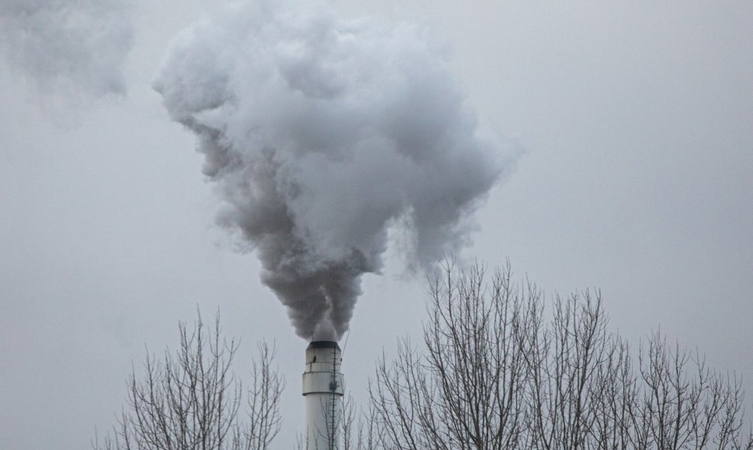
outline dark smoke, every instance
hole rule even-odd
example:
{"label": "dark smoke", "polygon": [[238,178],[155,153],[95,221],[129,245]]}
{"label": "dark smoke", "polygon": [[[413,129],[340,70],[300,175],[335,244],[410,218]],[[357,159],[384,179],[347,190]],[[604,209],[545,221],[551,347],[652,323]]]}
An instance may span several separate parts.
{"label": "dark smoke", "polygon": [[238,233],[257,253],[263,265],[262,278],[286,306],[299,337],[337,339],[347,330],[364,273],[379,273],[390,227],[406,227],[413,239],[407,255],[410,266],[427,268],[445,252],[456,250],[467,241],[470,214],[506,169],[505,160],[478,132],[475,115],[468,110],[450,72],[442,48],[436,45],[421,28],[408,24],[385,24],[371,19],[343,20],[321,3],[283,4],[273,2],[242,6],[192,27],[175,38],[154,85],[172,117],[196,133],[199,149],[206,157],[203,171],[215,184],[224,203],[218,221]]}

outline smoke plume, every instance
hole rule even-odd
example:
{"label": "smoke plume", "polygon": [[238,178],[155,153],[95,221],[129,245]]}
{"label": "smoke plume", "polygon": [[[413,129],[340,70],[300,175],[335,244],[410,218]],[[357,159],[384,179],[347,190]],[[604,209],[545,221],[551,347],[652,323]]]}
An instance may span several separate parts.
{"label": "smoke plume", "polygon": [[487,140],[480,138],[474,114],[467,109],[441,48],[421,28],[410,24],[387,24],[371,19],[343,20],[328,7],[312,2],[294,4],[266,3],[238,6],[227,13],[191,27],[175,38],[154,84],[172,118],[196,133],[199,151],[206,156],[203,172],[214,182],[223,202],[218,222],[239,234],[257,253],[263,265],[262,279],[287,307],[297,334],[304,338],[339,339],[347,329],[360,288],[363,273],[379,273],[390,227],[403,227],[412,238],[407,256],[411,266],[428,267],[444,253],[461,247],[467,240],[468,216],[506,169],[505,159]]}
{"label": "smoke plume", "polygon": [[126,87],[123,74],[125,59],[131,47],[133,33],[128,8],[124,0],[3,0],[0,4],[0,51],[14,67],[33,80],[42,92],[54,92],[68,94],[80,94],[97,97],[112,93],[123,94]]}

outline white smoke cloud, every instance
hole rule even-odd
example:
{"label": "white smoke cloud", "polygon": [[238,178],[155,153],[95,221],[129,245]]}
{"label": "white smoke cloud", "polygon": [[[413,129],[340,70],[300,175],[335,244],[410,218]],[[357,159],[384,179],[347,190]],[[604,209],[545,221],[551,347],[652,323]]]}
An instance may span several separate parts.
{"label": "white smoke cloud", "polygon": [[133,33],[128,6],[124,0],[4,0],[0,5],[0,51],[12,65],[36,84],[41,91],[68,94],[82,94],[97,97],[112,93],[121,94],[125,92],[126,86],[123,74],[125,59],[131,47]]}
{"label": "white smoke cloud", "polygon": [[236,5],[232,11],[192,27],[175,38],[154,84],[172,117],[196,133],[200,150],[206,157],[203,172],[215,183],[224,203],[219,215],[220,223],[239,233],[257,253],[263,264],[262,279],[288,307],[297,334],[305,338],[339,338],[347,329],[360,288],[362,274],[380,271],[390,226],[408,227],[413,240],[408,263],[427,268],[445,252],[456,250],[466,242],[470,214],[510,164],[490,142],[481,138],[474,113],[469,110],[451,74],[443,52],[421,28],[407,23],[387,24],[371,19],[343,20],[328,7],[311,1],[301,4],[268,3]]}

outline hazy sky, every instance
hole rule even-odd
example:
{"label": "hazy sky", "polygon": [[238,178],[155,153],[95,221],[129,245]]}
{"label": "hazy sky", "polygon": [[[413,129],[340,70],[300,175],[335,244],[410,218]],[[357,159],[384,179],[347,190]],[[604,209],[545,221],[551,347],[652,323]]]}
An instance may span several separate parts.
{"label": "hazy sky", "polygon": [[[463,255],[496,265],[509,258],[517,275],[530,277],[551,295],[597,286],[603,293],[612,328],[634,341],[660,326],[671,340],[701,351],[717,370],[742,372],[753,405],[753,294],[753,50],[753,2],[570,2],[554,5],[537,2],[388,1],[371,3],[333,0],[330,4],[348,18],[366,15],[424,23],[448,53],[451,69],[483,128],[515,140],[527,150],[506,182],[496,186],[476,215],[477,229]],[[143,360],[146,345],[154,352],[176,344],[178,320],[193,320],[197,304],[207,318],[220,307],[226,335],[243,339],[236,370],[244,376],[257,339],[275,340],[288,385],[283,403],[284,429],[276,444],[290,449],[303,415],[299,381],[306,342],[296,336],[283,306],[259,280],[260,266],[255,254],[239,254],[214,220],[219,201],[201,171],[203,156],[196,152],[194,135],[171,120],[151,84],[172,37],[193,23],[218,11],[217,2],[190,0],[168,7],[166,2],[82,1],[75,10],[63,1],[5,1],[0,7],[0,362],[0,433],[3,449],[86,449],[97,425],[101,432],[109,427],[124,401],[126,374]],[[388,248],[382,276],[366,275],[346,340],[343,369],[348,389],[361,398],[376,357],[394,349],[398,335],[420,336],[425,296],[424,281],[406,276],[399,252]]]}

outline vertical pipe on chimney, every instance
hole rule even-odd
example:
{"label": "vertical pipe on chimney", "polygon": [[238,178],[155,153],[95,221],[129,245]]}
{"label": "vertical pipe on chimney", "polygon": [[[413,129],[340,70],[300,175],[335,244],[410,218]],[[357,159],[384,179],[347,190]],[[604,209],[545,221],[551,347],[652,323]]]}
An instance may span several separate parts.
{"label": "vertical pipe on chimney", "polygon": [[343,375],[340,371],[341,363],[341,352],[337,343],[332,341],[312,341],[306,349],[306,361],[305,370],[302,377],[303,394],[306,404],[306,450],[336,450],[340,449],[338,432],[341,427],[342,402],[344,391],[344,380]]}

